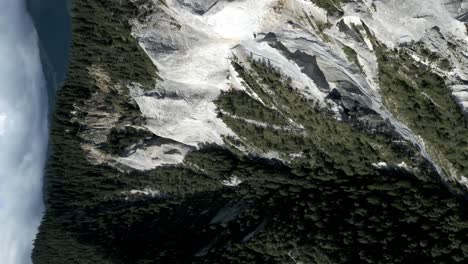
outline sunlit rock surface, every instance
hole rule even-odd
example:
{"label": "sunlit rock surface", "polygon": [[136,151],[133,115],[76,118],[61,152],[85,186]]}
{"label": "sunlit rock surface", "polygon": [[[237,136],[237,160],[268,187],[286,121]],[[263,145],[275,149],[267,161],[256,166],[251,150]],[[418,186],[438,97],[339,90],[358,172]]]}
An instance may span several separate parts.
{"label": "sunlit rock surface", "polygon": [[[139,7],[147,14],[131,21],[133,34],[158,68],[161,79],[151,91],[145,91],[137,85],[128,85],[130,95],[138,105],[145,120],[143,127],[157,136],[169,140],[156,146],[135,147],[123,157],[101,156],[94,146],[85,146],[91,155],[100,162],[143,170],[147,170],[164,165],[181,163],[188,150],[210,143],[222,145],[226,137],[239,138],[219,117],[220,112],[215,103],[220,94],[231,89],[246,91],[252,98],[261,101],[245,84],[231,64],[236,60],[248,68],[249,60],[266,61],[291,80],[293,86],[305,96],[333,112],[338,121],[352,122],[347,113],[353,110],[358,117],[358,122],[366,123],[368,132],[379,131],[392,135],[396,134],[419,149],[420,155],[431,163],[439,173],[463,182],[465,177],[439,164],[439,159],[432,156],[424,140],[393,114],[385,105],[379,85],[379,68],[375,45],[380,42],[389,49],[406,50],[413,60],[428,66],[434,73],[444,77],[458,106],[466,112],[468,105],[468,61],[467,28],[462,19],[467,7],[465,1],[445,1],[431,0],[430,4],[419,1],[355,1],[343,4],[342,14],[331,14],[310,1],[299,0],[229,1],[206,1],[168,0],[164,6],[155,1],[150,6],[149,1]],[[109,130],[119,117],[114,113],[101,113],[107,117],[92,126],[106,121]],[[99,135],[101,129],[92,129],[83,133]],[[435,61],[421,53],[438,54]],[[92,114],[86,122],[93,125]],[[254,153],[267,157],[272,153]],[[105,141],[107,135],[101,133],[102,138],[101,142]],[[244,152],[256,152],[244,148]]]}

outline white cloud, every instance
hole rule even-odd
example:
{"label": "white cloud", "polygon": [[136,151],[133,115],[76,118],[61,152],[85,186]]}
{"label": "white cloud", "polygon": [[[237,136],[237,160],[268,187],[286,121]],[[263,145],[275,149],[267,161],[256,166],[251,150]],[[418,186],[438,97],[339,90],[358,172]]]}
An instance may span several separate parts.
{"label": "white cloud", "polygon": [[0,114],[0,136],[1,136],[5,133],[7,125],[7,116],[2,114]]}
{"label": "white cloud", "polygon": [[48,108],[47,93],[40,60],[37,35],[32,22],[26,10],[24,0],[0,0],[0,7],[0,263],[5,264],[20,264],[31,263],[30,255],[34,238],[43,212],[42,195],[42,175],[46,157],[48,133],[47,114]]}

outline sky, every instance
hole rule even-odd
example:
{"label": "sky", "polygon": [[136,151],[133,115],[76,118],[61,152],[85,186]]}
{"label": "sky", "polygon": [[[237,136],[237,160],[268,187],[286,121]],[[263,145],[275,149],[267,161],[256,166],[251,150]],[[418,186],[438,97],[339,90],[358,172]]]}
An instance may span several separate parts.
{"label": "sky", "polygon": [[31,263],[30,257],[34,238],[44,209],[42,201],[42,180],[47,151],[48,131],[48,113],[47,94],[43,72],[41,64],[38,43],[38,38],[31,19],[26,11],[25,0],[0,0],[0,7],[0,263],[5,264],[26,264]]}

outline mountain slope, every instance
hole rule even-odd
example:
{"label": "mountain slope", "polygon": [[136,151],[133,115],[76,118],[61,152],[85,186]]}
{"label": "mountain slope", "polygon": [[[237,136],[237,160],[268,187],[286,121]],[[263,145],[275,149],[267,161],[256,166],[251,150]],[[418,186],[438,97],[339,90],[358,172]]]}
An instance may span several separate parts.
{"label": "mountain slope", "polygon": [[432,1],[432,6],[405,0],[397,6],[391,1],[218,0],[124,1],[99,0],[74,2],[74,39],[68,80],[59,93],[52,135],[54,151],[48,166],[48,209],[36,241],[33,257],[35,263],[251,263],[454,263],[467,260],[468,210],[466,206],[468,135],[465,101],[467,32],[462,18],[466,8],[463,2]]}

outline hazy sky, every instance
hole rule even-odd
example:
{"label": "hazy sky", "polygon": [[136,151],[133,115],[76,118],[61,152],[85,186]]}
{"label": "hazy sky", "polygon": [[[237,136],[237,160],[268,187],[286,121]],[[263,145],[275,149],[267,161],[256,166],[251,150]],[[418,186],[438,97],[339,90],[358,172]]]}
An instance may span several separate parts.
{"label": "hazy sky", "polygon": [[30,257],[32,245],[43,210],[42,197],[42,177],[47,147],[47,93],[39,56],[38,39],[31,20],[26,11],[25,0],[0,0],[0,263],[5,264],[23,264],[31,262]]}

